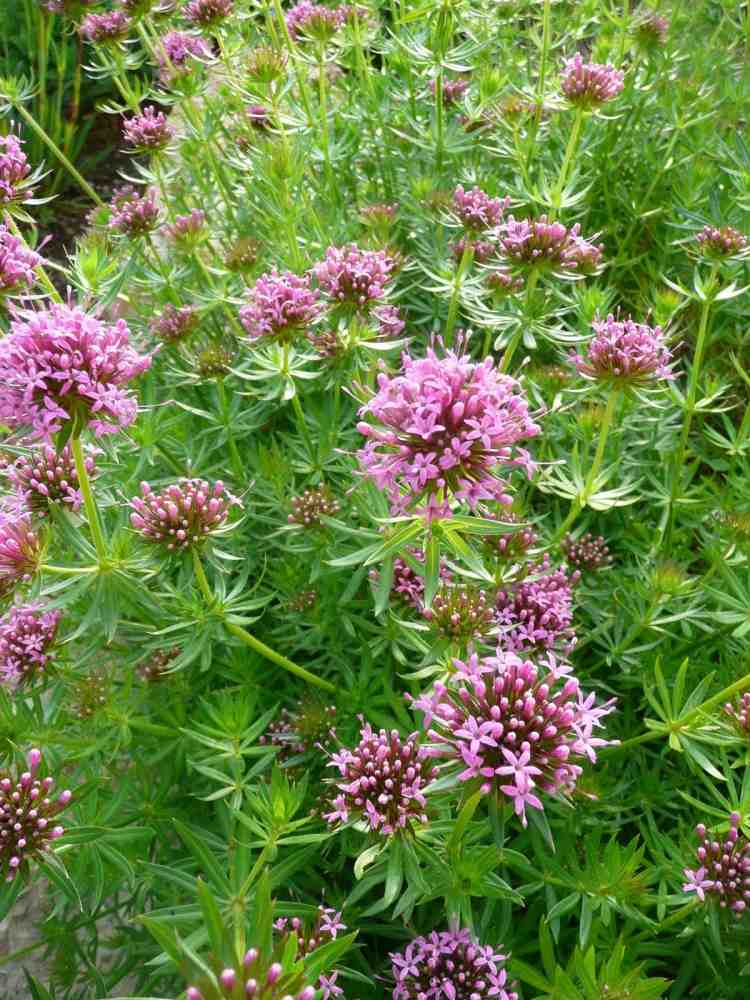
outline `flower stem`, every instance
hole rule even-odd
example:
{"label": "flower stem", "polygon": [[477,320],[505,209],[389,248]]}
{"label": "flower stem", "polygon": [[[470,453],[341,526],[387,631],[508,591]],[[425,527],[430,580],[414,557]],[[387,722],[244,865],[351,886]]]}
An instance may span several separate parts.
{"label": "flower stem", "polygon": [[321,132],[321,141],[324,163],[326,182],[329,189],[329,194],[333,192],[335,185],[335,181],[330,156],[330,144],[327,99],[327,82],[324,44],[321,42],[318,53],[318,77],[319,105]]}
{"label": "flower stem", "polygon": [[[500,373],[507,373],[509,369],[513,357],[522,340],[525,323],[521,322],[505,349],[499,369]],[[539,282],[540,273],[538,269],[533,269],[529,277],[526,285],[525,308],[526,315],[530,315],[530,309],[537,283]]]}
{"label": "flower stem", "polygon": [[82,443],[80,436],[74,436],[71,440],[71,448],[73,455],[80,488],[83,499],[92,538],[100,564],[107,559],[107,547],[89,477]]}
{"label": "flower stem", "polygon": [[444,114],[443,91],[443,67],[441,62],[438,68],[435,84],[435,148],[436,146],[435,158],[436,170],[441,171],[443,163],[444,135]]}
{"label": "flower stem", "polygon": [[542,47],[540,61],[540,66],[535,105],[535,112],[530,133],[530,141],[526,159],[526,167],[528,171],[533,155],[537,136],[541,122],[546,81],[547,66],[550,44],[551,0],[544,0],[544,5],[542,19]]}
{"label": "flower stem", "polygon": [[298,428],[306,446],[311,464],[314,465],[315,458],[315,454],[312,440],[309,434],[303,410],[297,392],[295,392],[292,398],[292,405],[295,415]]}
{"label": "flower stem", "polygon": [[444,340],[447,347],[452,346],[453,334],[458,311],[461,287],[465,273],[468,268],[473,255],[473,247],[469,238],[465,235],[464,246],[459,265],[456,270],[444,336]]}
{"label": "flower stem", "polygon": [[230,419],[229,404],[225,387],[222,380],[218,379],[216,383],[217,393],[227,435],[227,439],[235,476],[240,483],[244,478],[244,470],[243,465],[231,427]]}
{"label": "flower stem", "polygon": [[559,214],[561,197],[569,176],[571,164],[577,152],[581,134],[584,112],[579,106],[576,110],[572,127],[556,183],[551,193],[550,221],[554,221],[555,217]]}

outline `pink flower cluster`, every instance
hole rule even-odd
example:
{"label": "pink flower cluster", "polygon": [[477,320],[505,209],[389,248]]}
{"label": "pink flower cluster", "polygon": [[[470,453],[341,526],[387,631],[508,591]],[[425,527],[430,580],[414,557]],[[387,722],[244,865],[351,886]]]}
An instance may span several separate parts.
{"label": "pink flower cluster", "polygon": [[498,655],[481,659],[475,654],[466,662],[454,660],[457,672],[448,684],[436,683],[432,692],[413,701],[414,708],[423,712],[428,738],[434,742],[427,750],[430,756],[462,768],[458,776],[461,781],[479,779],[484,794],[499,790],[514,803],[515,812],[526,826],[525,808],[544,809],[537,792],[571,795],[583,770],[577,760],[596,760],[595,748],[608,743],[592,734],[602,718],[613,711],[614,701],[596,708],[593,694],[583,697],[577,678],[568,675],[571,668],[549,659],[544,673],[532,662],[498,650]]}
{"label": "pink flower cluster", "polygon": [[191,0],[184,7],[182,11],[184,17],[193,24],[202,27],[211,27],[226,19],[233,11],[233,0]]}
{"label": "pink flower cluster", "polygon": [[211,59],[211,51],[207,43],[201,38],[189,33],[177,31],[171,31],[166,34],[162,40],[159,57],[161,81],[167,82],[174,77],[184,75],[189,72],[193,60],[205,61]]}
{"label": "pink flower cluster", "polygon": [[[443,105],[446,107],[453,105],[460,101],[468,90],[470,85],[469,80],[463,78],[443,79],[442,94]],[[434,80],[430,80],[430,89],[433,96],[437,94],[437,82]]]}
{"label": "pink flower cluster", "polygon": [[332,517],[339,512],[341,506],[339,501],[334,497],[329,487],[324,484],[317,487],[309,488],[291,501],[292,511],[288,516],[288,523],[306,528],[320,527],[322,517]]}
{"label": "pink flower cluster", "polygon": [[93,43],[105,43],[123,40],[129,33],[132,23],[129,17],[122,11],[110,11],[101,14],[93,13],[86,16],[83,20],[80,27],[81,34],[89,41]]}
{"label": "pink flower cluster", "polygon": [[740,736],[746,739],[750,736],[750,692],[746,692],[738,696],[736,704],[729,702],[724,704],[723,709]]}
{"label": "pink flower cluster", "polygon": [[240,319],[251,340],[271,338],[288,343],[299,335],[303,335],[319,316],[321,309],[318,291],[311,288],[309,275],[299,276],[287,271],[280,274],[276,269],[260,276],[249,291],[247,304],[240,309]]}
{"label": "pink flower cluster", "polygon": [[292,39],[299,41],[308,36],[324,38],[329,37],[341,28],[347,21],[351,14],[352,8],[347,5],[333,9],[309,0],[302,0],[286,13],[286,25]]}
{"label": "pink flower cluster", "polygon": [[492,357],[476,364],[467,356],[450,351],[440,358],[431,347],[424,359],[415,359],[405,352],[402,359],[402,374],[393,377],[382,372],[378,377],[378,392],[360,409],[360,416],[371,415],[378,424],[359,422],[358,429],[369,441],[356,455],[365,474],[388,493],[395,511],[406,511],[422,497],[427,497],[429,511],[448,516],[450,497],[467,501],[472,506],[485,499],[510,504],[505,482],[497,477],[497,468],[521,465],[530,470],[532,461],[526,451],[516,447],[520,441],[538,434],[540,429],[529,414],[528,404],[515,379],[495,371]]}
{"label": "pink flower cluster", "polygon": [[426,937],[418,937],[409,943],[404,951],[390,954],[394,981],[393,1000],[479,1000],[490,997],[494,1000],[518,1000],[517,992],[507,989],[507,973],[503,966],[507,956],[488,946],[476,942],[468,929],[434,932]]}
{"label": "pink flower cluster", "polygon": [[[484,539],[487,546],[495,552],[498,557],[507,560],[516,560],[522,558],[525,554],[538,540],[538,535],[529,525],[506,534],[488,534]],[[483,514],[489,519],[512,525],[522,523],[524,519],[512,511],[502,511],[498,514],[493,512]]]}
{"label": "pink flower cluster", "polygon": [[35,603],[13,606],[0,621],[0,683],[13,688],[31,683],[40,675],[44,673],[54,655],[52,650],[62,612],[47,609]]}
{"label": "pink flower cluster", "polygon": [[7,206],[13,203],[30,197],[31,193],[27,181],[30,171],[28,160],[21,147],[21,141],[15,136],[11,134],[0,137],[0,206]]}
{"label": "pink flower cluster", "polygon": [[624,74],[609,64],[586,63],[579,52],[574,57],[566,62],[562,73],[561,88],[563,93],[572,104],[588,108],[596,108],[618,96],[624,87]]}
{"label": "pink flower cluster", "polygon": [[478,263],[487,263],[497,251],[496,245],[490,241],[478,239],[474,240],[463,237],[453,243],[451,247],[451,251],[455,260],[459,261],[462,259],[464,252],[468,246],[470,250],[472,259]]}
{"label": "pink flower cluster", "polygon": [[719,259],[730,257],[740,253],[746,249],[748,242],[747,237],[734,227],[727,225],[720,227],[706,225],[695,237],[701,252],[704,256]]}
{"label": "pink flower cluster", "polygon": [[646,45],[664,45],[668,35],[670,24],[667,18],[652,10],[643,8],[635,28],[637,38],[640,43]]}
{"label": "pink flower cluster", "polygon": [[701,845],[697,849],[698,869],[683,869],[688,882],[682,886],[684,892],[695,892],[700,901],[705,901],[707,896],[716,901],[721,909],[730,909],[736,918],[740,918],[750,904],[750,840],[739,831],[740,816],[737,812],[730,815],[730,828],[724,841],[709,838],[705,825],[699,823],[695,829]]}
{"label": "pink flower cluster", "polygon": [[156,200],[156,190],[152,188],[140,195],[132,185],[125,185],[117,191],[112,200],[110,216],[108,226],[111,231],[133,238],[147,234],[155,229],[159,221],[159,210]]}
{"label": "pink flower cluster", "polygon": [[662,328],[636,323],[632,319],[618,320],[611,314],[604,320],[595,320],[592,324],[595,335],[589,343],[586,357],[574,355],[573,360],[579,373],[591,379],[622,382],[638,385],[646,385],[661,379],[672,379],[674,375],[670,368],[672,356],[665,342]]}
{"label": "pink flower cluster", "polygon": [[122,131],[126,143],[135,150],[145,150],[152,151],[162,149],[167,146],[174,135],[174,131],[164,113],[156,110],[153,106],[146,106],[140,114],[134,115],[123,122]]}
{"label": "pink flower cluster", "polygon": [[195,331],[199,322],[199,317],[194,307],[189,305],[178,307],[168,302],[164,307],[161,314],[152,324],[152,332],[162,341],[173,344],[182,341]]}
{"label": "pink flower cluster", "polygon": [[436,772],[427,764],[427,752],[418,745],[415,732],[403,740],[397,730],[374,732],[369,723],[363,723],[359,743],[353,751],[345,747],[332,755],[329,766],[338,768],[341,779],[336,784],[339,794],[333,799],[331,812],[324,815],[330,825],[340,821],[345,823],[354,818],[364,821],[369,830],[388,836],[416,822],[423,823],[427,822],[424,788]]}
{"label": "pink flower cluster", "polygon": [[136,399],[126,390],[127,383],[145,371],[151,364],[151,355],[139,355],[131,345],[128,325],[121,319],[110,326],[77,307],[59,304],[34,313],[12,324],[11,333],[0,341],[0,421],[14,428],[30,425],[36,436],[48,439],[72,418],[89,423],[98,435],[113,433],[133,422],[137,411]]}
{"label": "pink flower cluster", "polygon": [[434,597],[431,607],[422,609],[422,617],[431,624],[440,639],[463,643],[485,637],[492,632],[495,624],[495,612],[485,590],[470,586],[448,586],[443,587]]}
{"label": "pink flower cluster", "polygon": [[196,208],[185,214],[176,216],[174,222],[165,227],[166,234],[177,243],[183,246],[194,246],[205,236],[206,218],[205,212]]}
{"label": "pink flower cluster", "polygon": [[[245,953],[240,971],[231,967],[224,968],[217,977],[219,996],[231,1000],[239,996],[254,1000],[314,1000],[316,993],[315,987],[307,986],[293,996],[289,991],[289,983],[281,963],[274,961],[267,965],[256,948],[251,948]],[[195,986],[189,986],[185,995],[187,1000],[206,1000],[203,991]],[[213,1000],[217,996],[215,987],[211,986],[209,996]]]}
{"label": "pink flower cluster", "polygon": [[[394,558],[391,599],[401,600],[420,612],[423,607],[423,599],[425,586],[423,575],[413,569],[409,563],[400,557]],[[439,568],[439,576],[442,581],[451,581],[452,575],[442,559]],[[417,549],[410,549],[411,554],[415,561],[424,566],[425,560],[424,551]],[[371,581],[376,582],[379,576],[377,571],[373,570],[370,575]]]}
{"label": "pink flower cluster", "polygon": [[31,514],[23,512],[19,504],[0,509],[0,598],[7,597],[20,584],[29,582],[39,569],[43,551],[43,542],[34,528]]}
{"label": "pink flower cluster", "polygon": [[476,186],[467,192],[462,185],[458,185],[454,191],[452,205],[453,211],[465,229],[473,233],[479,233],[498,226],[502,219],[504,211],[510,203],[509,197],[503,199],[490,197],[486,193]]}
{"label": "pink flower cluster", "polygon": [[384,251],[361,250],[355,243],[342,247],[331,246],[327,249],[324,261],[315,265],[313,270],[320,288],[330,297],[340,304],[345,304],[361,309],[382,298],[396,263],[395,258]]}
{"label": "pink flower cluster", "polygon": [[[31,451],[29,455],[21,455],[4,470],[16,492],[34,513],[46,514],[52,504],[62,503],[77,511],[81,504],[77,471],[70,446],[66,445],[59,453],[52,445],[42,444]],[[90,476],[95,472],[95,458],[90,453],[85,456],[85,465]]]}
{"label": "pink flower cluster", "polygon": [[5,295],[13,295],[23,292],[29,292],[36,280],[35,268],[43,264],[44,260],[40,255],[26,247],[23,241],[10,232],[5,225],[0,224],[0,298]]}
{"label": "pink flower cluster", "polygon": [[[302,957],[312,954],[314,951],[336,939],[339,932],[348,929],[341,919],[342,914],[332,908],[320,906],[314,924],[311,928],[305,929],[300,919],[295,917],[290,919],[282,918],[276,921],[274,925],[275,929],[285,935],[286,939],[292,935],[296,936],[297,956]],[[322,994],[322,1000],[329,1000],[343,995],[343,989],[336,984],[338,973],[334,972],[329,976],[321,975],[317,985]]]}
{"label": "pink flower cluster", "polygon": [[601,245],[596,245],[580,236],[580,227],[577,223],[570,229],[558,222],[549,222],[545,214],[538,218],[517,220],[511,215],[501,228],[499,234],[501,253],[511,265],[521,269],[542,268],[563,273],[591,273],[600,265],[603,249]]}
{"label": "pink flower cluster", "polygon": [[47,796],[55,782],[51,776],[40,780],[37,776],[42,757],[39,749],[32,749],[28,755],[28,770],[17,777],[12,774],[5,774],[0,779],[0,875],[4,876],[6,881],[12,881],[18,872],[27,868],[30,860],[40,856],[64,831],[61,825],[51,825],[55,818],[71,801],[72,795],[70,791],[63,791],[54,802]]}
{"label": "pink flower cluster", "polygon": [[229,492],[220,480],[212,485],[203,479],[182,479],[158,493],[154,492],[148,483],[141,483],[142,498],[137,497],[130,500],[132,527],[148,541],[165,547],[170,551],[184,551],[202,542],[226,523],[232,506],[241,506],[240,500]]}
{"label": "pink flower cluster", "polygon": [[571,534],[566,536],[560,544],[568,562],[582,570],[594,571],[609,567],[612,562],[610,551],[603,536],[594,536],[590,533],[586,533],[578,538],[574,538]]}
{"label": "pink flower cluster", "polygon": [[498,590],[495,599],[496,619],[501,628],[500,645],[515,652],[532,649],[548,649],[561,644],[564,652],[569,652],[575,643],[575,634],[572,627],[572,588],[581,576],[577,570],[569,577],[561,567],[551,572],[549,556],[545,554],[541,563],[531,566],[527,577],[507,589]]}

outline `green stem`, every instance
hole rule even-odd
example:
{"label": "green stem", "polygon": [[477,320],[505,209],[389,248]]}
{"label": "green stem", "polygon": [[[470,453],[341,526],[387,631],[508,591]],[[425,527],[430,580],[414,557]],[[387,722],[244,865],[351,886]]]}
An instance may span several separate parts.
{"label": "green stem", "polygon": [[327,82],[324,44],[321,42],[318,53],[318,83],[321,132],[321,141],[325,168],[326,182],[331,194],[335,186],[334,177],[330,156],[330,144],[327,99]]}
{"label": "green stem", "polygon": [[282,9],[280,0],[274,0],[274,6],[277,19],[280,26],[282,35],[292,63],[297,81],[299,93],[302,100],[309,126],[312,127],[313,123],[313,119],[307,89],[306,82],[302,74],[297,56],[297,52],[293,41],[290,36],[285,17]]}
{"label": "green stem", "polygon": [[547,66],[550,44],[551,0],[544,0],[542,27],[542,48],[540,62],[540,66],[535,105],[535,112],[530,133],[530,140],[526,158],[526,170],[529,169],[533,155],[543,112],[544,94],[546,82]]}
{"label": "green stem", "polygon": [[22,105],[20,103],[14,106],[18,113],[32,130],[50,150],[86,194],[100,207],[104,205],[103,201],[89,184],[81,175],[66,156]]}
{"label": "green stem", "polygon": [[85,575],[98,572],[100,567],[98,565],[82,567],[73,567],[59,566],[48,564],[42,564],[40,568],[43,572],[47,572],[56,575],[66,576],[73,575]]}
{"label": "green stem", "polygon": [[216,383],[218,397],[223,417],[224,424],[227,435],[228,444],[234,470],[235,476],[240,483],[244,480],[244,470],[243,465],[231,427],[229,405],[225,387],[222,380],[218,379]]}
{"label": "green stem", "polygon": [[436,169],[441,172],[443,161],[444,133],[443,72],[443,67],[441,63],[438,68],[435,84],[435,142],[436,150],[435,157]]}
{"label": "green stem", "polygon": [[107,559],[107,547],[89,477],[82,443],[80,436],[74,436],[71,440],[71,449],[73,454],[79,485],[83,499],[92,538],[100,564]]}
{"label": "green stem", "polygon": [[573,124],[569,137],[556,183],[551,193],[550,202],[551,202],[550,219],[552,222],[559,212],[562,194],[568,179],[570,168],[577,151],[580,139],[584,113],[583,109],[578,107],[575,112]]}
{"label": "green stem", "polygon": [[315,463],[315,454],[312,441],[308,431],[304,413],[297,393],[296,391],[292,397],[292,405],[295,415],[298,428],[306,446],[311,464]]}
{"label": "green stem", "polygon": [[[521,322],[505,349],[499,369],[500,373],[507,373],[516,351],[522,340],[525,324]],[[536,287],[540,277],[540,271],[535,269],[531,273],[528,279],[525,292],[525,315],[529,316],[531,312],[531,307]]]}
{"label": "green stem", "polygon": [[192,558],[195,575],[202,594],[205,599],[208,606],[212,607],[216,602],[199,555],[196,547],[192,547]]}
{"label": "green stem", "polygon": [[447,347],[452,347],[453,333],[458,312],[462,282],[473,255],[473,244],[466,234],[464,240],[464,248],[455,275],[453,288],[444,335],[444,340]]}

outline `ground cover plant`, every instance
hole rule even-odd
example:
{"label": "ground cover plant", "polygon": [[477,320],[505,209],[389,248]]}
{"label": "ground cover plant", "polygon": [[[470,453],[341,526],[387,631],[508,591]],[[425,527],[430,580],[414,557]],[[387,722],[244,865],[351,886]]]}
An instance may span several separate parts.
{"label": "ground cover plant", "polygon": [[[750,662],[750,522],[747,322],[750,154],[745,143],[750,17],[746,4],[522,0],[331,5],[273,0],[122,0],[112,3],[47,3],[84,50],[83,71],[115,92],[102,109],[116,120],[128,160],[106,201],[37,118],[38,149],[18,136],[39,101],[39,79],[1,75],[5,133],[0,139],[0,474],[0,916],[12,919],[25,894],[43,890],[36,943],[0,963],[25,962],[28,997],[81,998],[500,1000],[747,997],[750,980]],[[63,264],[46,259],[39,187],[51,166],[90,199],[88,227]]]}

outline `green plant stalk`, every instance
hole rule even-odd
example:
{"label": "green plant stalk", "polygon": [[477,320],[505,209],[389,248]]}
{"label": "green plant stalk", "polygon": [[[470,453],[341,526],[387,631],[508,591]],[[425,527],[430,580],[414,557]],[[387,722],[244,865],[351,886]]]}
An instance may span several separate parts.
{"label": "green plant stalk", "polygon": [[100,568],[99,565],[88,566],[84,567],[76,567],[58,566],[44,563],[40,567],[41,571],[50,573],[54,575],[60,575],[64,576],[75,575],[86,575],[98,572]]}
{"label": "green plant stalk", "polygon": [[46,124],[47,104],[47,84],[48,52],[50,19],[45,9],[41,8],[37,13],[37,39],[38,49],[37,56],[39,87],[38,98],[38,112],[40,121]]}
{"label": "green plant stalk", "polygon": [[444,334],[445,345],[451,348],[453,340],[453,333],[458,313],[460,294],[463,279],[473,257],[473,247],[469,238],[465,235],[464,240],[465,245],[455,274],[453,287]]}
{"label": "green plant stalk", "polygon": [[308,123],[312,128],[313,120],[306,82],[300,68],[295,45],[290,35],[284,14],[281,5],[281,0],[274,0],[274,6],[276,17],[281,29],[281,33],[291,60]]}
{"label": "green plant stalk", "polygon": [[322,42],[318,50],[318,88],[322,152],[323,152],[326,181],[330,193],[335,191],[335,182],[330,155],[330,142],[327,99],[325,48]]}
{"label": "green plant stalk", "polygon": [[23,106],[20,102],[14,106],[19,115],[48,148],[58,160],[88,197],[100,207],[104,205],[103,201],[90,185],[81,175],[68,158],[53,141]]}
{"label": "green plant stalk", "polygon": [[435,164],[438,171],[442,170],[443,161],[444,139],[444,114],[443,91],[443,68],[442,63],[439,63],[435,86]]}
{"label": "green plant stalk", "polygon": [[580,512],[587,504],[594,487],[595,481],[603,462],[607,441],[621,393],[620,387],[613,387],[610,391],[601,425],[597,447],[591,467],[585,481],[582,493],[572,503],[568,514],[555,535],[555,542],[560,541],[572,525]]}
{"label": "green plant stalk", "polygon": [[629,0],[623,0],[623,11],[621,21],[621,26],[620,39],[618,49],[617,64],[621,65],[624,58],[629,34],[630,20],[630,4]]}
{"label": "green plant stalk", "polygon": [[[242,627],[227,620],[222,613],[223,622],[227,631],[265,658],[312,685],[333,694],[336,690],[333,685],[302,667],[280,654],[252,635]],[[213,609],[216,605],[216,601],[207,578],[197,549],[193,546],[192,551],[193,565],[197,581],[202,594],[208,606]]]}
{"label": "green plant stalk", "polygon": [[216,385],[219,402],[227,435],[228,444],[235,475],[239,482],[244,481],[244,469],[240,454],[231,428],[229,406],[228,400],[225,387],[221,379],[217,379]]}
{"label": "green plant stalk", "polygon": [[92,538],[100,564],[106,561],[108,554],[106,541],[102,528],[86,465],[82,442],[80,435],[74,435],[71,440],[71,449],[73,454],[77,475]]}
{"label": "green plant stalk", "polygon": [[[506,347],[499,367],[499,371],[504,374],[509,371],[510,365],[518,347],[522,340],[524,327],[521,323]],[[529,314],[531,304],[540,276],[539,270],[535,269],[531,273],[528,279],[526,287],[525,304],[525,312]]]}
{"label": "green plant stalk", "polygon": [[315,463],[315,453],[312,441],[308,431],[304,414],[299,398],[298,393],[295,391],[291,401],[299,431],[305,443],[311,464]]}
{"label": "green plant stalk", "polygon": [[573,123],[556,183],[551,193],[551,203],[550,220],[553,221],[559,213],[562,194],[568,179],[571,165],[577,152],[580,140],[584,114],[584,110],[579,106],[575,112]]}
{"label": "green plant stalk", "polygon": [[542,47],[540,61],[539,77],[537,87],[535,112],[531,130],[529,146],[526,157],[526,170],[528,170],[532,160],[535,148],[537,136],[542,119],[544,94],[546,84],[547,64],[549,56],[550,42],[551,0],[544,0],[542,20]]}

